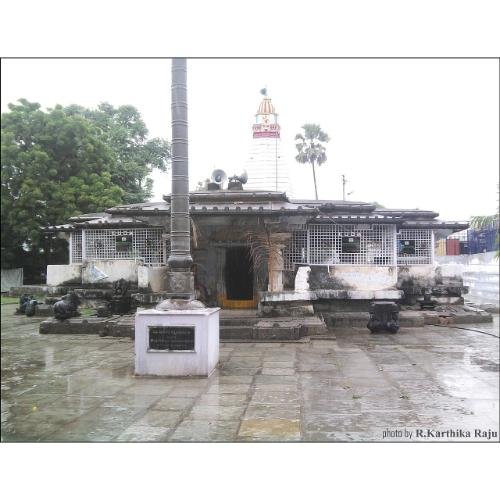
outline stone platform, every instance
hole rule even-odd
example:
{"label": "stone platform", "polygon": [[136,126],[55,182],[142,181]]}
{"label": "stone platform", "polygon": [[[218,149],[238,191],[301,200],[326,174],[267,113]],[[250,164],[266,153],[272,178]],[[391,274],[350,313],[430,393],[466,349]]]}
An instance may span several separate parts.
{"label": "stone platform", "polygon": [[[261,318],[255,310],[222,310],[220,316],[220,342],[297,342],[312,338],[323,338],[334,339],[336,330],[348,328],[366,328],[370,313],[364,311],[350,312],[326,313],[322,316]],[[134,315],[114,315],[108,318],[100,318],[93,316],[81,317],[60,321],[52,318],[41,322],[39,330],[41,334],[97,334],[104,337],[123,337],[134,338]],[[492,322],[492,314],[476,308],[464,306],[451,308],[441,311],[424,311],[406,310],[400,311],[400,323],[402,328],[423,327],[427,325],[453,325]]]}
{"label": "stone platform", "polygon": [[64,295],[69,291],[71,287],[65,286],[36,285],[23,285],[16,287],[11,287],[8,293],[9,296],[15,297],[19,297],[24,294],[30,295],[43,296],[50,295],[48,296],[60,295]]}
{"label": "stone platform", "polygon": [[[334,339],[334,335],[329,331],[322,319],[316,317],[298,318],[291,317],[269,318],[261,318],[256,316],[256,311],[243,312],[237,311],[221,311],[220,324],[220,342],[271,342],[298,341],[306,337],[329,334],[327,338]],[[60,321],[53,318],[41,322],[39,330],[41,334],[53,333],[58,334],[62,333],[75,335],[86,334],[97,334],[103,337],[123,337],[134,338],[134,315],[115,315],[108,318],[98,318],[93,316],[72,318],[68,320]],[[234,312],[238,314],[230,314]]]}

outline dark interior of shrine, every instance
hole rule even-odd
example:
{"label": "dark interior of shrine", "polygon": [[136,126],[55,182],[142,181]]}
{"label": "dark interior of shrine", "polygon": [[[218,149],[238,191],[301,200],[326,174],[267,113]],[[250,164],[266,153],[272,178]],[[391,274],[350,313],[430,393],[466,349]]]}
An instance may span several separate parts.
{"label": "dark interior of shrine", "polygon": [[226,262],[225,271],[226,293],[227,298],[231,300],[249,300],[253,299],[253,269],[252,260],[247,247],[234,247],[226,249]]}

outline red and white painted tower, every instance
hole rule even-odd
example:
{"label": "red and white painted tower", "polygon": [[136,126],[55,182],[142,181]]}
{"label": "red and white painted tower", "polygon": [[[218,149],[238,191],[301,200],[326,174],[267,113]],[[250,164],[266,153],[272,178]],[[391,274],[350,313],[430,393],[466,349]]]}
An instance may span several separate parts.
{"label": "red and white painted tower", "polygon": [[259,190],[287,192],[289,189],[289,172],[281,151],[281,147],[280,126],[278,122],[278,115],[270,99],[267,95],[267,92],[264,88],[261,92],[264,96],[262,101],[255,116],[256,118],[253,128],[253,137],[249,157],[245,165],[245,168],[248,174],[248,181],[245,186],[245,190]]}

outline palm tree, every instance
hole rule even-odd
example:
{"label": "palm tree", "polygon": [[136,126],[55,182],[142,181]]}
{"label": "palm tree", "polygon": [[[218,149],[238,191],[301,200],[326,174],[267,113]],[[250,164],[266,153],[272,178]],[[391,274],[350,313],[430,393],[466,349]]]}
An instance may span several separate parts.
{"label": "palm tree", "polygon": [[471,216],[470,227],[477,230],[486,229],[498,225],[499,218],[498,214],[493,215],[483,216]]}
{"label": "palm tree", "polygon": [[318,199],[315,166],[319,166],[327,160],[326,151],[324,144],[329,141],[329,136],[323,131],[319,125],[315,124],[306,124],[302,126],[303,132],[298,134],[295,136],[296,146],[298,153],[296,160],[300,163],[304,164],[307,163],[311,164],[313,175],[316,200]]}

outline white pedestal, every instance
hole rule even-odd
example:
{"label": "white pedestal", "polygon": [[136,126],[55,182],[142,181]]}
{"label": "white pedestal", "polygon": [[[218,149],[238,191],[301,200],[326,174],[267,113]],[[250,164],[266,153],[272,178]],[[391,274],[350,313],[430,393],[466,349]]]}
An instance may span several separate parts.
{"label": "white pedestal", "polygon": [[[138,311],[135,317],[135,375],[180,376],[210,376],[217,364],[219,359],[219,308],[205,308],[201,309],[162,311],[154,309]],[[194,327],[194,350],[159,350],[150,348],[150,330],[152,326],[154,332],[159,330],[153,327]]]}

